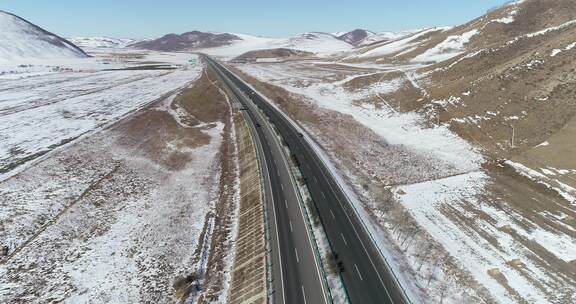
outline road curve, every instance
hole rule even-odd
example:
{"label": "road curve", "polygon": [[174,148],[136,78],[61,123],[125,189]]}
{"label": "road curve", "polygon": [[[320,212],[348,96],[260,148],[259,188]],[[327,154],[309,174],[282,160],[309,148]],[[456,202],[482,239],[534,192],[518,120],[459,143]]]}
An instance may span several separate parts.
{"label": "road curve", "polygon": [[312,146],[287,117],[252,88],[218,62],[208,59],[211,64],[239,90],[246,96],[250,96],[251,103],[256,106],[264,113],[275,126],[300,164],[300,169],[307,182],[312,197],[329,240],[332,249],[337,255],[337,259],[342,262],[344,270],[342,274],[349,298],[352,303],[410,303],[398,281],[388,266],[373,240],[344,192],[332,174]]}

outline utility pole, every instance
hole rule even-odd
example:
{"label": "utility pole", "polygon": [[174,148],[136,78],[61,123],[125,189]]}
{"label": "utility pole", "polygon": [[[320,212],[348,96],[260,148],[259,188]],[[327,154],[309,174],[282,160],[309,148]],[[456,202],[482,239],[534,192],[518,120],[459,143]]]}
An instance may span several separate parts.
{"label": "utility pole", "polygon": [[510,125],[510,126],[512,130],[511,141],[511,148],[514,148],[515,147],[514,143],[515,139],[515,130],[513,125]]}

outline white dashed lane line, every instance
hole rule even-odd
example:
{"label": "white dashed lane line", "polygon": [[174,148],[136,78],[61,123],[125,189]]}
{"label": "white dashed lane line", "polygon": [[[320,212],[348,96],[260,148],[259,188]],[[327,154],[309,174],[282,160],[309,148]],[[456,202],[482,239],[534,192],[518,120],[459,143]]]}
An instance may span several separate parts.
{"label": "white dashed lane line", "polygon": [[363,278],[356,264],[354,264],[356,270],[359,276],[360,280],[363,280]]}
{"label": "white dashed lane line", "polygon": [[297,248],[295,248],[295,252],[296,258],[297,263],[299,263],[299,257]]}
{"label": "white dashed lane line", "polygon": [[346,246],[348,246],[348,244],[343,234],[341,232],[341,236]]}

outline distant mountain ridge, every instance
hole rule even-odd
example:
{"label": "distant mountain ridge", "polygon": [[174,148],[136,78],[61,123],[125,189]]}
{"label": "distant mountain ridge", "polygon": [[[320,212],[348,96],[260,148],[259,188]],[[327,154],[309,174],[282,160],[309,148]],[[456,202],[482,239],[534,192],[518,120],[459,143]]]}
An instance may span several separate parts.
{"label": "distant mountain ridge", "polygon": [[80,58],[89,56],[79,47],[67,40],[41,28],[16,15],[0,10],[0,61],[10,62],[29,59],[45,59],[68,58]]}
{"label": "distant mountain ridge", "polygon": [[141,41],[134,39],[114,38],[106,37],[74,37],[72,38],[68,38],[68,40],[79,47],[84,49],[114,48],[122,48],[128,45],[136,43]]}
{"label": "distant mountain ridge", "polygon": [[148,41],[139,42],[128,46],[135,48],[159,51],[185,51],[203,48],[210,48],[230,45],[235,41],[243,40],[241,38],[233,34],[227,33],[217,33],[194,31],[179,34],[168,34],[160,38]]}
{"label": "distant mountain ridge", "polygon": [[339,39],[348,43],[352,45],[357,46],[361,44],[366,38],[368,38],[369,34],[373,34],[374,33],[364,30],[360,29],[356,29],[356,30],[351,31],[337,37]]}
{"label": "distant mountain ridge", "polygon": [[283,49],[313,53],[317,55],[323,55],[349,51],[358,46],[365,45],[384,40],[389,40],[406,35],[410,32],[397,33],[389,32],[378,33],[359,29],[346,33],[306,32],[287,38],[272,38],[233,33],[220,33],[193,31],[181,34],[168,34],[160,38],[128,45],[129,48],[159,51],[178,52],[186,51],[199,52],[230,59],[247,52],[262,50]]}
{"label": "distant mountain ridge", "polygon": [[267,59],[273,61],[279,59],[300,58],[313,55],[313,53],[283,48],[278,48],[276,49],[256,50],[247,52],[233,59],[233,61],[238,62],[257,62],[258,60]]}
{"label": "distant mountain ridge", "polygon": [[553,1],[539,0],[520,0],[511,2],[491,10],[486,14],[459,26],[453,27],[439,27],[426,29],[393,39],[389,40],[384,39],[377,43],[360,45],[344,56],[347,61],[374,61],[392,63],[402,62],[425,63],[446,61],[491,48],[505,45],[523,35],[536,35],[540,31],[549,31],[561,25],[567,28],[571,25],[566,23],[576,20],[576,7],[573,0],[557,0]]}

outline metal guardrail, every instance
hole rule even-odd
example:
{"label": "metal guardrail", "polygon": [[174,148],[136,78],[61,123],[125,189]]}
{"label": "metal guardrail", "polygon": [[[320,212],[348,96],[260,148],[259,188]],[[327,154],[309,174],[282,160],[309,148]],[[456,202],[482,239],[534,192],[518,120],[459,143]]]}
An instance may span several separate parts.
{"label": "metal guardrail", "polygon": [[272,260],[271,251],[272,251],[270,243],[271,242],[270,225],[268,217],[268,208],[265,202],[266,191],[264,185],[264,178],[262,172],[262,163],[258,154],[256,141],[255,137],[257,136],[254,126],[244,114],[242,113],[246,124],[251,134],[251,139],[253,143],[254,147],[254,151],[258,165],[258,174],[260,182],[260,193],[261,193],[260,197],[263,208],[264,218],[265,241],[266,259],[266,278],[268,287],[267,292],[268,303],[273,303],[273,296],[274,290],[272,284],[273,280],[272,275],[272,268],[273,264]]}
{"label": "metal guardrail", "polygon": [[[323,171],[326,171],[332,178],[335,184],[346,199],[348,203],[362,227],[364,231],[369,238],[384,262],[385,266],[390,274],[391,273],[398,288],[402,293],[401,295],[406,303],[412,304],[412,302],[408,296],[406,291],[400,282],[399,278],[393,270],[388,260],[378,245],[378,243],[360,214],[355,205],[341,185],[338,179],[334,174],[329,168],[330,168],[322,158],[317,155],[318,152],[314,143],[306,139],[308,143],[315,152],[317,152],[312,155],[323,165]],[[288,117],[282,112],[278,111],[292,127],[299,129],[292,120]],[[290,178],[293,178],[292,173]],[[251,88],[248,84],[247,86]],[[300,196],[300,193],[297,194]]]}
{"label": "metal guardrail", "polygon": [[[308,227],[312,230],[314,225],[310,221],[312,215],[309,214],[308,207],[304,201],[300,192],[302,190],[298,189],[298,195],[300,200],[300,204],[306,214],[306,220]],[[318,257],[322,266],[323,276],[327,277],[327,273],[325,269],[324,270],[324,265],[322,261],[322,256],[318,248],[318,241],[312,231],[312,238],[316,244],[315,249],[315,253]],[[326,230],[323,222],[320,217],[320,224],[322,227],[323,232],[326,236],[326,240],[331,252],[333,253],[332,245],[330,240],[327,236]],[[343,282],[343,278],[341,273],[339,273],[338,276],[342,283],[342,286],[344,290],[346,298],[346,303],[350,303],[348,291],[344,283]],[[315,208],[319,214],[319,211],[313,198],[310,195],[309,199],[312,201],[313,207],[311,205],[310,208]],[[292,169],[291,175],[295,175],[294,171],[299,170],[294,166],[290,166],[291,171]],[[327,283],[329,292],[330,292],[329,284]],[[287,156],[285,151],[282,152]]]}
{"label": "metal guardrail", "polygon": [[[312,231],[313,228],[310,222],[310,216],[307,209],[305,205],[299,189],[297,189],[296,193],[298,197],[299,204],[306,214],[305,219],[307,226],[306,230],[308,235],[313,241],[314,255],[317,262],[320,266],[320,270],[322,273],[322,283],[326,289],[328,293],[328,298],[330,303],[333,304],[333,297],[329,285],[327,281],[327,276],[318,246],[317,244],[318,242]],[[284,149],[281,149],[282,154],[285,162],[289,167],[290,173],[289,175],[294,185],[297,185],[297,182],[292,171],[292,166],[290,166],[289,162]],[[281,148],[285,146],[275,137],[274,139]],[[275,125],[273,123],[271,124],[273,131],[277,134],[279,134],[276,129]],[[239,92],[247,99],[251,99],[242,92]],[[251,123],[251,131],[256,132],[256,130],[252,130],[253,126]],[[257,161],[260,163],[260,160]],[[259,107],[256,108],[260,109]]]}
{"label": "metal guardrail", "polygon": [[[320,270],[322,273],[322,283],[328,292],[328,296],[329,302],[333,304],[333,297],[329,285],[327,281],[327,276],[318,246],[317,244],[318,242],[312,231],[312,225],[310,222],[310,216],[307,209],[305,205],[299,189],[297,189],[296,193],[298,197],[299,204],[306,214],[305,219],[307,226],[306,230],[308,235],[313,241],[314,255],[317,262],[320,266]],[[288,161],[284,149],[281,149],[282,154],[285,162],[288,165],[290,172],[289,176],[292,181],[293,185],[297,185],[297,182],[292,171],[293,170]],[[276,136],[274,139],[281,148],[285,147],[281,143]],[[274,133],[279,134],[276,129],[273,123],[271,125]],[[251,122],[250,124],[251,128],[251,132],[256,132]],[[241,94],[247,99],[252,100],[242,92],[238,92]],[[260,159],[258,159],[261,169]],[[261,192],[264,193],[264,190]]]}
{"label": "metal guardrail", "polygon": [[[288,166],[290,174],[289,175],[292,181],[293,185],[296,185],[296,192],[301,210],[303,210],[305,214],[305,220],[307,227],[306,231],[308,235],[313,241],[314,255],[317,262],[320,266],[320,270],[322,273],[322,283],[325,287],[328,293],[328,298],[330,303],[334,303],[333,300],[333,296],[329,285],[327,279],[327,272],[326,272],[320,251],[318,247],[318,241],[315,236],[313,232],[313,225],[310,221],[311,217],[309,213],[297,181],[295,177],[294,168],[290,163],[289,157],[286,153],[285,147],[276,137],[275,139],[282,149],[281,150],[285,162]],[[281,137],[274,124],[272,124],[274,132],[276,133],[276,135]],[[346,291],[347,299],[348,295]]]}
{"label": "metal guardrail", "polygon": [[272,265],[271,248],[270,244],[271,238],[269,226],[268,211],[267,205],[265,202],[265,194],[266,196],[265,188],[261,185],[265,185],[264,180],[262,172],[262,164],[260,159],[258,156],[258,151],[256,142],[255,137],[256,131],[252,123],[242,114],[244,120],[250,133],[252,142],[254,146],[254,151],[258,165],[258,174],[260,182],[260,199],[263,207],[264,219],[264,228],[265,238],[266,270],[267,292],[267,303],[273,303],[273,289],[272,284],[273,280],[272,275]]}
{"label": "metal guardrail", "polygon": [[[393,270],[388,260],[378,245],[378,243],[360,214],[355,205],[341,185],[338,179],[334,174],[329,168],[330,168],[322,158],[317,155],[318,152],[316,148],[315,143],[311,143],[307,138],[307,142],[316,153],[313,154],[316,159],[320,161],[323,166],[324,170],[329,174],[340,191],[347,201],[361,225],[363,229],[370,239],[372,243],[381,257],[389,273],[391,273],[398,288],[402,292],[401,296],[406,303],[412,304],[412,302],[408,296],[406,291],[400,282],[399,278]],[[294,122],[281,111],[278,110],[278,113],[294,128],[299,129]],[[248,84],[247,86],[251,88]]]}
{"label": "metal guardrail", "polygon": [[[268,209],[265,200],[266,191],[263,185],[265,185],[262,170],[263,166],[259,156],[258,158],[258,150],[256,141],[257,133],[251,120],[245,117],[244,113],[242,113],[243,118],[249,130],[251,139],[254,146],[254,152],[256,155],[256,160],[258,164],[258,174],[260,182],[260,199],[263,206],[264,219],[266,262],[265,261],[266,269],[267,293],[267,303],[274,303],[273,298],[274,290],[272,284],[273,280],[272,275],[272,268],[271,245],[270,224],[268,216]],[[225,84],[227,82],[222,77],[218,71],[217,74],[218,76]]]}
{"label": "metal guardrail", "polygon": [[272,252],[271,243],[270,224],[268,216],[268,208],[265,202],[266,191],[264,187],[261,186],[265,184],[262,172],[262,164],[260,159],[257,155],[256,146],[254,135],[252,132],[256,132],[253,125],[246,122],[249,126],[253,143],[255,145],[254,150],[256,157],[258,165],[258,173],[260,181],[261,197],[261,202],[263,206],[264,220],[265,239],[266,259],[266,275],[268,287],[267,295],[268,299],[268,303],[273,303],[273,296],[274,290],[272,284],[273,280],[272,273],[273,262],[272,261],[271,250]]}
{"label": "metal guardrail", "polygon": [[[397,285],[402,292],[403,297],[405,302],[411,304],[413,303],[408,296],[406,291],[400,282],[400,281],[396,274],[391,267],[386,257],[379,246],[376,240],[370,231],[370,230],[359,213],[355,205],[352,201],[348,196],[346,192],[342,187],[339,182],[339,180],[329,168],[329,167],[323,159],[317,155],[315,155],[317,159],[321,162],[325,169],[332,178],[334,182],[346,199],[354,212],[357,218],[361,224],[363,229],[370,238],[374,246],[382,258],[389,273],[391,273],[395,280]],[[309,141],[309,145],[315,150],[315,143],[310,143]],[[291,121],[288,122],[292,123]]]}

